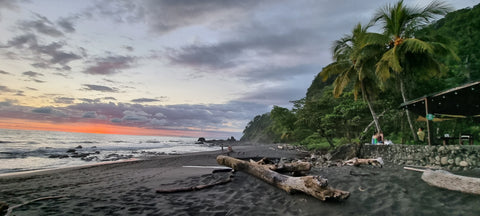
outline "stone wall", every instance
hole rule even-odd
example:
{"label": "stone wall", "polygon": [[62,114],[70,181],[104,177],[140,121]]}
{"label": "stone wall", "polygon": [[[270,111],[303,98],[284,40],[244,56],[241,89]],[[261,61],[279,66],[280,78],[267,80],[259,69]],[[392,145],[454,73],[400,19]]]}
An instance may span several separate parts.
{"label": "stone wall", "polygon": [[456,171],[461,170],[466,170],[480,167],[480,146],[476,145],[458,145],[436,146],[414,145],[396,145],[365,145],[361,148],[360,153],[361,158],[373,158],[382,157],[384,161],[400,165],[426,166],[433,167]]}

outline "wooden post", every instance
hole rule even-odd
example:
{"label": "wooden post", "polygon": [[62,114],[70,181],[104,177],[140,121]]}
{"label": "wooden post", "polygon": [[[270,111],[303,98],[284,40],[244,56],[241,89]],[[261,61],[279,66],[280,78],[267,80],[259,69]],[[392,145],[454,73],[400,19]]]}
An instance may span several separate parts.
{"label": "wooden post", "polygon": [[429,115],[428,108],[428,102],[427,98],[429,97],[425,97],[424,102],[425,100],[425,110],[426,114],[425,115],[427,126],[427,131],[428,132],[427,135],[428,133],[427,137],[429,147],[431,145],[430,132],[430,128],[429,121],[427,117],[428,113]]}

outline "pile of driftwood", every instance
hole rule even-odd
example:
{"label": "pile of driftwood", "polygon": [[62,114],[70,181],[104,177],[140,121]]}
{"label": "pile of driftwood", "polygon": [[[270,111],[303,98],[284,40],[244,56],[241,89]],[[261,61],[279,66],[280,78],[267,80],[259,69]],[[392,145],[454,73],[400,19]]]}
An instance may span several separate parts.
{"label": "pile of driftwood", "polygon": [[[277,163],[273,163],[266,158],[256,161],[251,160],[247,161],[220,154],[217,158],[217,163],[232,168],[222,171],[230,171],[230,175],[224,180],[209,184],[190,187],[167,189],[159,189],[156,193],[170,193],[192,191],[208,188],[213,186],[227,183],[232,181],[233,171],[243,171],[289,193],[302,192],[323,201],[334,200],[338,201],[348,199],[350,192],[333,188],[328,185],[328,180],[320,176],[305,175],[313,168],[311,162],[300,162],[302,161],[287,163],[281,161]],[[349,165],[358,166],[362,164],[366,164],[376,166],[382,166],[384,161],[380,158],[374,159],[364,159],[354,158],[350,160],[345,161],[340,165]],[[208,167],[211,168],[219,168],[217,167]]]}
{"label": "pile of driftwood", "polygon": [[350,194],[349,192],[336,189],[328,186],[328,180],[320,176],[306,176],[296,177],[280,174],[279,171],[294,172],[301,172],[311,170],[311,164],[307,162],[297,162],[289,164],[273,165],[275,164],[265,164],[263,159],[259,162],[251,161],[246,161],[223,155],[219,155],[216,160],[220,165],[224,165],[232,168],[236,170],[245,172],[281,189],[289,193],[298,192],[303,192],[323,201],[330,200],[344,200],[348,198]]}

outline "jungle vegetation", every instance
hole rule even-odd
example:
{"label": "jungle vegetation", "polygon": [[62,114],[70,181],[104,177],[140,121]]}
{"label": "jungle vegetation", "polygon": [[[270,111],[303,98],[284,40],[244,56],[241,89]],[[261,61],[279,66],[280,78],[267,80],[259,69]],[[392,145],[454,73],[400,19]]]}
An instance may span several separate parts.
{"label": "jungle vegetation", "polygon": [[[425,127],[425,122],[417,121],[418,115],[398,108],[403,102],[470,82],[480,80],[480,5],[451,12],[447,4],[436,0],[422,8],[411,7],[400,2],[379,8],[369,24],[360,23],[353,27],[350,33],[334,42],[332,52],[333,62],[320,71],[308,89],[305,97],[292,102],[292,109],[275,106],[270,112],[255,117],[246,127],[243,133],[242,141],[266,143],[291,143],[305,146],[310,149],[323,148],[327,149],[346,143],[370,143],[371,135],[376,131],[383,131],[385,138],[395,143],[416,144],[416,128]],[[480,139],[480,126],[478,118],[466,118],[434,123],[432,134],[435,143],[442,142],[434,138],[447,132],[451,134],[466,133],[472,134],[475,140]],[[380,27],[384,32],[370,32],[369,28],[374,25]]]}

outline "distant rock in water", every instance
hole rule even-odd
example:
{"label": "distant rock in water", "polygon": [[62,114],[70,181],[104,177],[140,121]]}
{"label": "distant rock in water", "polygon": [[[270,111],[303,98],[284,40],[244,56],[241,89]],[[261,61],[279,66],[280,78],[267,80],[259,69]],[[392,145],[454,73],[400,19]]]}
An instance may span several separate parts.
{"label": "distant rock in water", "polygon": [[235,142],[237,141],[232,135],[231,137],[226,139],[227,140],[222,139],[218,140],[215,139],[211,140],[207,140],[203,137],[198,138],[198,140],[194,143],[199,144],[204,144],[206,143],[216,145],[222,145],[227,142]]}
{"label": "distant rock in water", "polygon": [[59,159],[65,158],[69,158],[69,155],[63,154],[52,154],[54,155],[49,155],[49,158],[61,158]]}
{"label": "distant rock in water", "polygon": [[74,153],[77,151],[74,149],[69,149],[65,152],[70,153]]}

